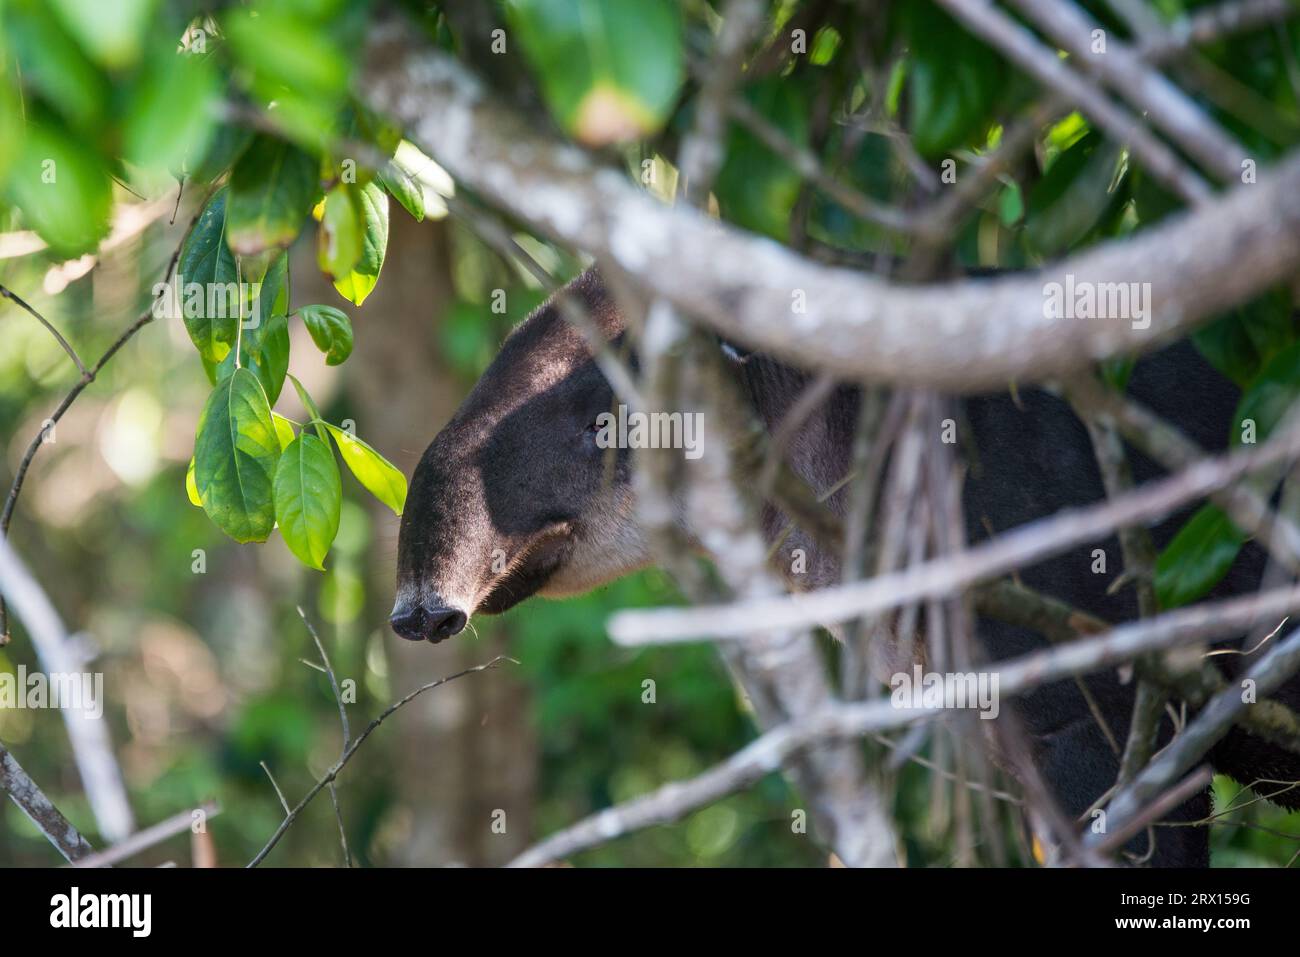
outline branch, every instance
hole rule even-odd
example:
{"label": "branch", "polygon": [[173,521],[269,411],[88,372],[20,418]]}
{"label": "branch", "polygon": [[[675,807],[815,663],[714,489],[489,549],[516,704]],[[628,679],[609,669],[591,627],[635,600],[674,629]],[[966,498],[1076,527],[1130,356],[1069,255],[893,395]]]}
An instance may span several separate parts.
{"label": "branch", "polygon": [[[1131,398],[1107,387],[1093,376],[1086,374],[1073,379],[1063,387],[1065,395],[1072,403],[1084,404],[1113,424],[1134,447],[1169,471],[1188,468],[1205,457],[1204,450],[1180,431]],[[1247,483],[1239,483],[1209,494],[1210,499],[1224,511],[1242,531],[1255,537],[1270,553],[1274,560],[1293,573],[1300,574],[1300,531],[1289,518],[1271,508],[1267,500]]]}
{"label": "branch", "polygon": [[0,787],[36,826],[52,845],[69,861],[84,859],[93,852],[93,848],[31,779],[8,750],[0,743]]}
{"label": "branch", "polygon": [[1154,62],[1162,62],[1193,46],[1212,42],[1232,33],[1244,32],[1291,18],[1300,11],[1291,0],[1237,0],[1198,10],[1171,25],[1163,35],[1146,38],[1139,44],[1139,55]]}
{"label": "branch", "polygon": [[987,0],[937,0],[968,29],[1047,87],[1059,93],[1083,111],[1096,125],[1105,130],[1118,142],[1127,145],[1149,171],[1175,193],[1191,203],[1205,203],[1212,195],[1209,186],[1137,118],[1116,104],[1057,55],[1056,51],[1045,46],[1027,29]]}
{"label": "branch", "polygon": [[[351,740],[350,724],[338,681],[329,658],[315,628],[307,617],[301,606],[297,606],[296,610],[307,628],[319,652],[324,670],[328,678],[340,715],[342,734],[342,739],[340,759],[345,755]],[[340,840],[346,866],[352,868],[352,858],[347,840],[336,783],[332,780],[328,786],[339,832]],[[283,804],[284,798],[272,776],[272,783]]]}
{"label": "branch", "polygon": [[833,624],[861,615],[888,610],[922,598],[945,595],[959,588],[998,577],[1019,567],[1106,536],[1117,527],[1163,516],[1185,503],[1225,488],[1243,477],[1300,454],[1300,424],[1294,411],[1278,428],[1272,438],[1258,448],[1209,459],[1165,479],[1149,483],[1125,496],[1085,507],[1063,510],[1050,517],[1031,522],[962,552],[864,582],[720,606],[619,612],[607,624],[611,637],[620,644],[630,645],[737,637],[758,627],[770,629]]}
{"label": "branch", "polygon": [[191,828],[195,809],[201,812],[209,819],[221,813],[221,809],[216,802],[207,802],[194,809],[182,811],[159,823],[133,834],[124,841],[105,850],[79,859],[72,866],[79,868],[91,868],[110,867]]}
{"label": "branch", "polygon": [[[668,784],[651,793],[600,812],[544,840],[515,859],[510,866],[539,866],[643,828],[670,822],[753,783],[779,768],[797,752],[828,739],[851,738],[952,714],[942,706],[914,709],[897,707],[888,697],[858,704],[838,704],[768,732],[708,771],[687,781]],[[1285,614],[1288,608],[1300,606],[1300,588],[1288,588],[1212,605],[1202,605],[1134,623],[1094,636],[998,663],[998,694],[1005,700],[1051,682],[1109,667],[1145,653],[1198,642],[1229,632],[1268,615]],[[1263,660],[1250,673],[1263,672]],[[1261,697],[1266,693],[1264,680],[1259,681]]]}
{"label": "branch", "polygon": [[1107,35],[1104,52],[1094,52],[1090,38],[1099,25],[1067,0],[1012,0],[1014,6],[1072,55],[1098,75],[1109,87],[1128,101],[1181,146],[1184,151],[1225,182],[1239,182],[1246,155],[1240,144],[1235,142],[1176,86],[1159,73],[1145,64],[1137,53],[1117,37]]}
{"label": "branch", "polygon": [[[1139,814],[1144,807],[1188,771],[1225,735],[1248,707],[1240,685],[1229,685],[1212,699],[1168,746],[1111,800],[1106,812],[1107,831],[1123,830],[1126,822]],[[1258,700],[1264,698],[1291,677],[1300,667],[1300,628],[1266,653],[1242,678],[1255,682]],[[1096,846],[1106,839],[1104,835],[1089,835],[1088,843]]]}
{"label": "branch", "polygon": [[[114,754],[106,718],[91,711],[96,704],[102,709],[103,702],[82,701],[59,709],[66,728],[76,765],[101,834],[110,841],[124,840],[134,828],[133,817],[123,779]],[[4,535],[0,535],[0,594],[10,601],[25,625],[42,667],[50,674],[78,674],[84,663],[73,650],[59,615],[45,592],[19,559]]]}
{"label": "branch", "polygon": [[90,375],[89,371],[71,345],[52,323],[25,301],[4,286],[0,284],[0,296],[10,300],[33,316],[46,328],[72,360],[83,378]]}
{"label": "branch", "polygon": [[[1065,261],[1054,268],[991,280],[972,280],[913,287],[815,263],[772,243],[710,220],[685,206],[670,208],[636,188],[618,171],[597,169],[585,154],[540,136],[515,114],[493,102],[478,82],[445,53],[410,50],[403,29],[374,29],[364,84],[374,107],[395,117],[458,181],[545,235],[620,266],[652,296],[664,298],[733,340],[793,362],[846,377],[935,386],[952,392],[1005,385],[1006,380],[1039,381],[1094,361],[1156,346],[1191,329],[1197,323],[1293,275],[1300,258],[1300,157],[1293,157],[1200,209]],[[1044,285],[1069,275],[1096,284],[1152,277],[1148,328],[1113,318],[1057,320],[1044,318]]]}
{"label": "branch", "polygon": [[385,720],[402,707],[425,692],[467,675],[493,668],[502,661],[518,662],[507,656],[497,656],[487,663],[466,669],[460,672],[423,685],[391,705],[368,725],[344,751],[342,755],[313,786],[297,805],[288,813],[267,843],[247,866],[251,868],[259,865],[269,854],[311,801],[325,788],[332,783],[365,741]]}
{"label": "branch", "polygon": [[[1071,641],[1081,636],[1104,633],[1112,628],[1107,622],[1052,597],[1007,581],[999,581],[975,588],[975,604],[980,613],[988,617],[1040,633],[1054,643]],[[1175,693],[1197,709],[1227,685],[1227,679],[1207,658],[1203,658],[1199,667],[1174,670],[1153,657],[1138,664],[1138,672],[1142,679],[1153,682]],[[1300,755],[1300,716],[1278,700],[1262,700],[1241,716],[1239,722],[1247,732]],[[1080,683],[1082,691],[1087,694],[1086,685]]]}

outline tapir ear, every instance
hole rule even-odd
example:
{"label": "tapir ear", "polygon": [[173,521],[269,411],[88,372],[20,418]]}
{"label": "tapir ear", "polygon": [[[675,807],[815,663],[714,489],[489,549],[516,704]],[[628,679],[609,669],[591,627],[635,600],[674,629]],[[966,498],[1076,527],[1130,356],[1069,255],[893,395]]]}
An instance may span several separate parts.
{"label": "tapir ear", "polygon": [[752,357],[753,353],[741,346],[735,344],[724,339],[719,338],[719,342],[721,350],[724,356],[731,361],[738,364],[744,364]]}

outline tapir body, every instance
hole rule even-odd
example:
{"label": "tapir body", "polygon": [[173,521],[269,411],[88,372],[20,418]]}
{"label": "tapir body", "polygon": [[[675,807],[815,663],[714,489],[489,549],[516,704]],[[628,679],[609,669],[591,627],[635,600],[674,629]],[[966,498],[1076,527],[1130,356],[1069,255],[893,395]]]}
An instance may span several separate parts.
{"label": "tapir body", "polygon": [[[581,593],[648,564],[652,555],[636,522],[628,449],[609,453],[598,444],[599,417],[613,406],[613,393],[582,339],[550,302],[519,324],[456,414],[426,450],[414,474],[401,527],[393,629],[404,638],[436,642],[460,632],[474,613],[498,613],[535,594],[554,596]],[[963,423],[974,448],[963,493],[967,537],[973,542],[1069,507],[1099,501],[1105,494],[1088,433],[1066,404],[1044,390],[1022,389],[1017,393],[970,397],[962,402]],[[1114,784],[1119,762],[1076,682],[1066,680],[1041,687],[1015,703],[1033,743],[1035,762],[1069,815],[1080,815]],[[1225,448],[1238,398],[1237,390],[1184,342],[1139,360],[1127,391],[1208,451]],[[1020,570],[1023,583],[1110,622],[1132,619],[1137,613],[1132,587],[1110,591],[1121,552],[1113,537]],[[788,447],[788,464],[821,494],[846,475],[861,398],[856,387],[840,387],[812,414]],[[769,430],[778,424],[810,381],[807,375],[762,354],[739,355],[728,347],[735,376]],[[1300,779],[1300,757],[1234,729],[1210,754],[1216,769],[1243,781]],[[1130,848],[1159,866],[1195,866],[1209,863],[1206,827],[1156,827],[1154,850],[1136,837]],[[1108,670],[1085,679],[1092,696],[1120,743],[1130,722],[1134,686]],[[594,270],[586,272],[567,288],[610,341],[623,335],[623,320]],[[991,661],[1020,655],[1044,647],[1044,639],[1028,630],[980,618],[978,636]],[[1211,598],[1254,591],[1263,575],[1264,553],[1249,543]],[[839,580],[839,555],[814,550],[811,559],[814,586]],[[1210,812],[1208,793],[1201,793],[1167,817],[1171,822],[1200,820]],[[1151,528],[1156,546],[1163,547],[1190,513],[1191,507]],[[1130,449],[1134,478],[1141,483],[1162,473],[1154,464]],[[1300,681],[1293,679],[1276,696],[1293,707],[1300,705]],[[1095,547],[1118,562],[1111,574],[1094,573]],[[762,522],[770,540],[786,522],[769,506]],[[841,490],[826,501],[843,514],[848,495]],[[1295,790],[1276,799],[1300,807]],[[1173,731],[1167,716],[1160,731],[1163,742]]]}

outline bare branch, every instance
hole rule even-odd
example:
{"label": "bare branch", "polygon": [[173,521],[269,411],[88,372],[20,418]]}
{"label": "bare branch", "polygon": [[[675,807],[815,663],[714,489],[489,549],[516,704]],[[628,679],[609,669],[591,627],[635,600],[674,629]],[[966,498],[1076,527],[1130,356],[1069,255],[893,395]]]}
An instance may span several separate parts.
{"label": "bare branch", "polygon": [[[62,417],[78,397],[116,354],[134,335],[154,318],[152,303],[105,351],[93,367],[69,390],[32,440],[21,459],[0,515],[0,536],[7,536],[14,510],[28,470],[37,452],[45,440],[48,433]],[[163,281],[170,279],[184,244],[197,223],[202,211],[215,188],[203,199],[169,260],[163,275]],[[9,641],[8,619],[4,599],[0,596],[0,647]]]}
{"label": "bare branch", "polygon": [[[60,708],[78,770],[101,834],[111,841],[122,841],[133,831],[134,823],[126,789],[114,753],[106,719],[93,711],[96,706],[102,710],[103,702],[86,701],[84,695],[81,700]],[[25,625],[41,664],[48,673],[69,675],[81,672],[84,663],[71,646],[61,618],[46,594],[13,550],[6,536],[0,534],[0,593],[9,601]]]}
{"label": "bare branch", "polygon": [[1113,90],[1147,116],[1152,124],[1162,129],[1190,155],[1224,182],[1239,181],[1246,155],[1243,149],[1171,82],[1144,63],[1137,53],[1116,36],[1106,36],[1103,52],[1094,50],[1092,38],[1099,25],[1067,0],[1012,0],[1014,6],[1080,62],[1099,76]]}
{"label": "bare branch", "polygon": [[93,853],[93,848],[31,779],[8,750],[0,743],[0,787],[68,861],[77,861]]}
{"label": "bare branch", "polygon": [[199,811],[207,820],[222,813],[218,803],[209,801],[194,809],[182,811],[163,821],[137,832],[118,844],[75,861],[72,866],[79,868],[91,868],[110,867],[158,844],[193,827],[195,813]]}
{"label": "bare branch", "polygon": [[[346,754],[351,738],[350,726],[345,704],[338,681],[327,653],[319,636],[301,606],[297,606],[296,610],[306,626],[318,650],[339,710],[342,732],[342,738],[340,758]],[[338,828],[345,864],[348,868],[352,868],[352,858],[348,844],[336,782],[330,781],[329,790]],[[280,794],[282,805],[285,798]]]}
{"label": "bare branch", "polygon": [[628,645],[736,637],[757,627],[776,629],[839,622],[861,615],[882,611],[927,597],[945,595],[963,586],[990,580],[1034,561],[1105,536],[1119,526],[1161,517],[1187,502],[1226,488],[1245,476],[1300,454],[1300,424],[1293,413],[1279,426],[1272,439],[1257,448],[1202,461],[1173,476],[1147,484],[1125,496],[1086,507],[1065,510],[1020,527],[960,553],[864,582],[722,606],[618,612],[610,620],[608,629],[615,642]]}
{"label": "bare branch", "polygon": [[[1208,750],[1226,734],[1244,711],[1251,707],[1241,686],[1231,684],[1210,700],[1185,729],[1128,784],[1115,795],[1106,810],[1107,832],[1119,831],[1150,802],[1199,762]],[[1243,677],[1242,682],[1253,682],[1251,701],[1265,698],[1300,669],[1300,628],[1268,651]],[[1088,842],[1096,846],[1106,839],[1104,835],[1089,835]]]}
{"label": "bare branch", "polygon": [[[688,781],[671,783],[641,797],[600,812],[544,840],[512,861],[512,866],[537,866],[576,853],[639,829],[677,820],[686,814],[745,787],[778,769],[798,751],[827,739],[855,737],[936,718],[951,712],[941,707],[913,709],[899,707],[887,698],[862,703],[833,705],[803,719],[769,731],[719,765]],[[1195,606],[1131,624],[1097,635],[998,663],[999,691],[1002,701],[1053,681],[1106,668],[1147,652],[1190,644],[1237,631],[1258,619],[1283,614],[1300,604],[1300,588],[1286,588],[1225,602]],[[1263,660],[1250,672],[1259,684],[1261,698],[1291,672],[1287,668],[1300,662],[1300,634],[1290,641],[1288,654],[1297,658]],[[1283,673],[1267,685],[1258,676],[1268,665]],[[1240,716],[1234,709],[1228,723]],[[1111,812],[1112,822],[1124,818]]]}

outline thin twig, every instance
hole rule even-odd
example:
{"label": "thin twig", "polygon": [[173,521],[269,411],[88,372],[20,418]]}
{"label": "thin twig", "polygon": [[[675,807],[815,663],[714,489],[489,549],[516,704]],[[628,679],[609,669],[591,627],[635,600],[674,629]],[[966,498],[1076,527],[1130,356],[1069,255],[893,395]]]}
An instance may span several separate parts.
{"label": "thin twig", "polygon": [[335,764],[331,766],[300,801],[286,816],[262,850],[249,862],[248,867],[257,867],[274,848],[310,802],[335,779],[365,741],[386,719],[399,709],[420,695],[453,680],[492,668],[504,660],[518,665],[517,660],[501,654],[485,664],[472,667],[447,677],[423,685],[391,705],[363,729]]}
{"label": "thin twig", "polygon": [[4,286],[0,284],[0,297],[7,298],[36,318],[50,333],[72,360],[76,366],[83,379],[90,375],[89,371],[71,345],[52,323],[23,299]]}
{"label": "thin twig", "polygon": [[[341,758],[346,752],[351,739],[350,727],[345,705],[338,681],[321,639],[300,605],[295,608],[306,626],[320,653],[324,671],[328,677],[339,711],[342,729]],[[328,785],[338,827],[345,864],[348,868],[352,868],[352,859],[347,839],[336,782],[332,781]]]}
{"label": "thin twig", "polygon": [[[1240,686],[1228,686],[1207,703],[1186,728],[1126,786],[1113,797],[1106,811],[1107,831],[1120,830],[1179,777],[1187,773],[1231,728],[1249,706]],[[1241,677],[1254,683],[1257,699],[1265,698],[1300,669],[1300,628],[1274,646]],[[1104,841],[1104,836],[1091,835],[1089,840],[1095,847]]]}

